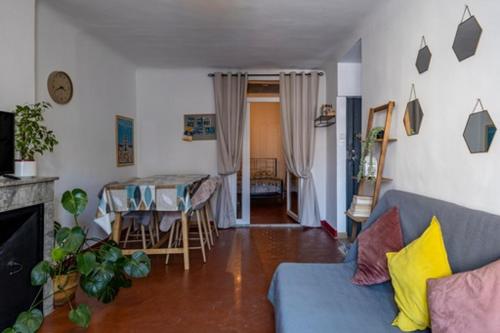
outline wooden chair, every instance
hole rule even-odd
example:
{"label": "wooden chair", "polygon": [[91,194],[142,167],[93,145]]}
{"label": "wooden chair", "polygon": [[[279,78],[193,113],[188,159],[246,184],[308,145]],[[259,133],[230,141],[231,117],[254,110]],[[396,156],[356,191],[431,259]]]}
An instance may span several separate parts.
{"label": "wooden chair", "polygon": [[[190,247],[190,250],[201,250],[204,264],[206,260],[205,244],[210,251],[214,243],[212,224],[215,224],[211,218],[210,201],[217,189],[219,184],[218,178],[210,178],[203,182],[193,196],[191,200],[193,206],[190,218],[190,225],[194,227],[194,231],[189,233],[189,235],[195,235],[198,237],[188,237],[188,242],[190,240],[199,241],[199,246]],[[180,222],[178,219],[171,228],[171,232],[169,236],[168,246],[169,248],[173,246],[178,247],[182,241],[180,233]],[[168,264],[169,256],[167,253],[166,258],[166,264]],[[215,225],[215,232],[218,238],[218,231]],[[195,216],[195,221],[191,220]]]}
{"label": "wooden chair", "polygon": [[[126,248],[128,243],[142,243],[142,248],[145,249],[154,246],[158,241],[159,243],[160,235],[158,221],[155,214],[138,212],[132,212],[125,215],[124,218],[127,223],[128,219],[129,225],[126,230],[125,239],[119,242]],[[149,218],[150,219],[146,228],[144,221],[138,221]]]}

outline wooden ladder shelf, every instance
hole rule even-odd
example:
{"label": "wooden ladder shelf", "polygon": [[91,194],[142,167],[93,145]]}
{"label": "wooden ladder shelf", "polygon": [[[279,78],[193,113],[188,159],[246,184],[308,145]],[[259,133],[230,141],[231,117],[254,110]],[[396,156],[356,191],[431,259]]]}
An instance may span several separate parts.
{"label": "wooden ladder shelf", "polygon": [[[368,136],[373,127],[374,120],[376,113],[385,113],[384,135],[382,139],[377,139],[376,142],[380,144],[380,152],[378,160],[377,175],[373,186],[367,186],[372,184],[366,184],[371,180],[363,178],[359,181],[359,183],[357,195],[372,196],[372,209],[374,208],[378,201],[382,184],[392,180],[389,178],[383,177],[383,174],[388,147],[389,143],[397,141],[396,139],[390,137],[390,133],[392,117],[392,113],[396,102],[390,101],[388,103],[374,108],[370,109],[368,118],[366,135]],[[367,218],[353,216],[348,210],[346,213],[347,217],[351,219],[353,223],[351,238],[354,240],[357,234],[358,225],[366,222]],[[370,187],[372,188],[372,193],[367,193]]]}

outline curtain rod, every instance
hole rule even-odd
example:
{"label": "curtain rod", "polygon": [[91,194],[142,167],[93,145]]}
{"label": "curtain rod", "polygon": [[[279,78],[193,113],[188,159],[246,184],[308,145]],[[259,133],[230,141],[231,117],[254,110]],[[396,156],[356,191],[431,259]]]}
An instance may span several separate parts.
{"label": "curtain rod", "polygon": [[[250,77],[278,77],[281,75],[278,73],[271,74],[267,73],[263,74],[246,74]],[[208,76],[210,77],[214,77],[215,75],[215,73],[209,73]],[[318,72],[319,77],[324,75],[324,72]],[[291,75],[291,73],[285,73],[286,76]],[[223,73],[222,76],[226,76],[229,74]],[[311,75],[311,73],[306,73],[306,75]],[[235,76],[238,74],[233,74],[231,75]]]}

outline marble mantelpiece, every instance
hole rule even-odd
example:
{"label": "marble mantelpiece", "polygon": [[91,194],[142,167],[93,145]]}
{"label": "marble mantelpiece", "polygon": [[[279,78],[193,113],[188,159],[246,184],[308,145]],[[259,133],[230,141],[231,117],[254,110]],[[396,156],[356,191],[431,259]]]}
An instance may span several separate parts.
{"label": "marble mantelpiece", "polygon": [[[53,177],[35,177],[23,178],[20,180],[14,180],[0,177],[0,213],[20,208],[43,204],[44,208],[44,245],[43,256],[45,260],[49,260],[50,258],[54,240],[54,182],[59,178]],[[52,294],[52,283],[47,283],[44,287],[44,302],[43,307],[44,315],[51,313],[53,309],[53,298],[47,296]]]}

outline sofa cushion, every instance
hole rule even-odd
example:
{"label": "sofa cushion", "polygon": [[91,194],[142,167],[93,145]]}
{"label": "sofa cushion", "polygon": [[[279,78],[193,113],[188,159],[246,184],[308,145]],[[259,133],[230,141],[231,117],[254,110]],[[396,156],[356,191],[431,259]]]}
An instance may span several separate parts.
{"label": "sofa cushion", "polygon": [[476,270],[456,274],[445,278],[428,280],[428,298],[432,329],[433,333],[457,333],[480,332],[500,332],[500,279],[500,259],[490,264]]}
{"label": "sofa cushion", "polygon": [[359,285],[369,285],[387,282],[390,278],[387,263],[386,253],[400,251],[403,247],[403,241],[399,218],[399,208],[393,207],[388,210],[368,229],[364,232],[360,234],[358,240],[359,252],[357,260],[357,268],[354,276],[352,282]]}
{"label": "sofa cushion", "polygon": [[387,253],[389,271],[390,271],[392,285],[395,291],[395,299],[400,311],[392,324],[404,331],[410,331],[428,328],[430,324],[427,302],[426,283],[429,278],[438,278],[448,276],[452,274],[449,264],[438,220],[434,216],[429,226],[420,237],[415,240],[399,252],[393,252]]}
{"label": "sofa cushion", "polygon": [[390,324],[397,313],[397,309],[393,299],[393,291],[390,283],[385,283],[368,287],[355,285],[350,282],[355,269],[355,263],[351,263],[329,264],[299,264],[287,263],[279,265],[274,275],[268,295],[269,300],[273,303],[275,311],[276,333],[302,333],[306,332],[323,333],[357,333],[361,332],[380,333],[402,332]]}

